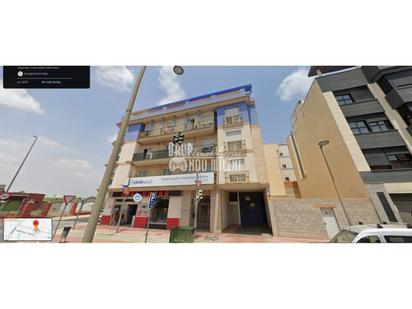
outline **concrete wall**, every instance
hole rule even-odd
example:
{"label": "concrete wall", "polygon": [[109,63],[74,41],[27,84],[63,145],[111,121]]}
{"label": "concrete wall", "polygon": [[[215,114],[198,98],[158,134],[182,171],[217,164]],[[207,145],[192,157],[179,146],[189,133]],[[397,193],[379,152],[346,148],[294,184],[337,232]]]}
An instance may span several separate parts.
{"label": "concrete wall", "polygon": [[[318,144],[321,140],[328,140],[331,142],[324,149],[325,155],[328,160],[330,167],[340,194],[343,198],[368,198],[368,192],[360,176],[343,137],[342,136],[338,127],[334,116],[315,79],[307,95],[304,103],[297,106],[295,110],[294,136],[300,155],[304,170],[304,175],[298,176],[298,181],[300,192],[303,198],[335,198],[337,195]],[[299,169],[296,157],[292,161],[295,170]],[[296,155],[296,151],[291,151],[291,156]]]}
{"label": "concrete wall", "polygon": [[278,145],[276,144],[268,144],[264,146],[264,158],[269,186],[268,194],[276,196],[285,196],[286,192],[285,187],[283,182],[281,170],[279,164],[279,160],[277,159]]}
{"label": "concrete wall", "polygon": [[[348,222],[341,207],[338,199],[290,199],[272,198],[271,203],[271,207],[273,207],[276,226],[276,230],[279,236],[288,237],[300,237],[305,238],[328,239],[327,231],[324,225],[320,209],[321,206],[333,208],[338,224],[341,228],[348,226]],[[379,222],[374,209],[369,199],[343,199],[343,203],[346,211],[352,224],[358,224],[358,222],[379,224]]]}
{"label": "concrete wall", "polygon": [[192,196],[192,191],[185,190],[187,191],[183,191],[182,202],[181,206],[180,223],[181,226],[188,226],[192,224],[193,224],[191,214],[192,214],[191,210]]}
{"label": "concrete wall", "polygon": [[231,223],[231,217],[230,219],[231,214],[230,212],[229,197],[229,193],[224,191],[222,191],[221,194],[222,199],[221,200],[221,206],[220,204],[221,211],[221,215],[222,225],[221,228],[223,232]]}

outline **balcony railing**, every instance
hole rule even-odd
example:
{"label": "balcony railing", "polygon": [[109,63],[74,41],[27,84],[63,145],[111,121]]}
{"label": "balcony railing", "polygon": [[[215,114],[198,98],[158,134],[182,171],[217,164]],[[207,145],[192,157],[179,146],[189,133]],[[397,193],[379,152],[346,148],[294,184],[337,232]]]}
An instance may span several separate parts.
{"label": "balcony railing", "polygon": [[225,117],[225,118],[223,122],[223,127],[227,127],[242,126],[244,122],[243,123],[243,119],[241,115],[235,115],[237,116]]}
{"label": "balcony railing", "polygon": [[133,161],[151,160],[167,158],[169,157],[169,153],[168,150],[161,150],[159,151],[152,151],[144,153],[135,153],[133,157]]}
{"label": "balcony railing", "polygon": [[247,172],[226,172],[225,175],[225,182],[228,183],[249,183],[249,173]]}
{"label": "balcony railing", "polygon": [[150,130],[146,130],[142,132],[140,132],[139,137],[140,138],[145,138],[172,134],[180,132],[184,132],[203,129],[212,128],[215,126],[215,122],[212,120],[208,121],[203,121],[191,124],[172,126],[166,126],[163,128]]}
{"label": "balcony railing", "polygon": [[245,152],[246,150],[246,140],[238,140],[240,141],[235,141],[225,142],[224,145],[224,152]]}

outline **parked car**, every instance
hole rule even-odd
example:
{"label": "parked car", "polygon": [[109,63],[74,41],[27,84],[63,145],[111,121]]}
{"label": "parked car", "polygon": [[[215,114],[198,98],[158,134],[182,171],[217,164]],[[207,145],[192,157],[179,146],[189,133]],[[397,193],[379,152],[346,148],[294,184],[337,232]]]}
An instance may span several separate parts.
{"label": "parked car", "polygon": [[330,243],[412,243],[412,225],[408,224],[379,224],[375,225],[371,224],[361,224],[359,225],[351,226],[346,228],[342,230],[333,237],[330,241]]}

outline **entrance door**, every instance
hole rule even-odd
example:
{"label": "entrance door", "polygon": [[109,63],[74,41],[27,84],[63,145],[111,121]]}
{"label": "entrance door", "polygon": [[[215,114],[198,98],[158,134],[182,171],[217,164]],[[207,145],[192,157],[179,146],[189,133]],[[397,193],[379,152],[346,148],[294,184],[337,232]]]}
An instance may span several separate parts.
{"label": "entrance door", "polygon": [[339,232],[339,228],[332,208],[320,208],[325,227],[327,231],[329,237],[332,238]]}
{"label": "entrance door", "polygon": [[137,205],[135,204],[129,204],[128,207],[127,217],[127,221],[126,224],[130,225],[132,223],[133,219],[133,218],[136,214],[137,210]]}
{"label": "entrance door", "polygon": [[159,198],[154,208],[152,208],[150,212],[150,216],[149,227],[152,228],[166,228],[167,222],[167,216],[169,203],[169,199],[167,198]]}
{"label": "entrance door", "polygon": [[239,192],[239,198],[241,217],[241,226],[252,225],[267,225],[265,206],[263,198],[263,192]]}
{"label": "entrance door", "polygon": [[198,208],[198,215],[197,228],[200,229],[205,230],[209,230],[210,228],[210,199],[209,197],[205,197],[205,198],[199,201]]}

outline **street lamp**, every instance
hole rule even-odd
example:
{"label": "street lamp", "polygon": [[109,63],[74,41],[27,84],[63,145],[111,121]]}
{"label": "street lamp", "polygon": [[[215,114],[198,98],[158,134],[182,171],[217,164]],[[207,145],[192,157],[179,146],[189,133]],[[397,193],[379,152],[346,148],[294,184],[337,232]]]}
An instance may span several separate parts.
{"label": "street lamp", "polygon": [[38,138],[37,136],[33,135],[34,140],[32,144],[29,149],[20,165],[15,174],[9,185],[6,189],[5,192],[8,192],[13,184],[20,171],[29,155],[35,144]]}
{"label": "street lamp", "polygon": [[[111,155],[100,186],[98,192],[95,203],[92,209],[91,213],[82,241],[83,242],[89,243],[93,241],[94,236],[97,226],[101,210],[103,208],[104,202],[113,173],[123,142],[124,137],[129,124],[129,122],[136,98],[140,85],[146,69],[143,65],[136,79],[135,85],[132,90],[130,98],[116,138]],[[182,67],[174,66],[173,70],[177,75],[181,75],[184,71]]]}
{"label": "street lamp", "polygon": [[184,71],[183,67],[179,66],[174,66],[173,68],[173,72],[177,75],[181,75],[185,72]]}
{"label": "street lamp", "polygon": [[340,204],[342,208],[347,221],[348,221],[349,225],[352,225],[347,214],[341,198],[338,191],[335,181],[333,176],[328,162],[326,158],[325,154],[323,150],[323,147],[329,144],[331,142],[328,140],[323,140],[318,143],[320,149],[326,165],[330,176],[336,193],[339,200]]}

